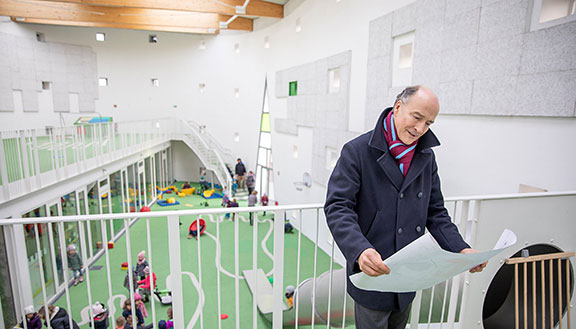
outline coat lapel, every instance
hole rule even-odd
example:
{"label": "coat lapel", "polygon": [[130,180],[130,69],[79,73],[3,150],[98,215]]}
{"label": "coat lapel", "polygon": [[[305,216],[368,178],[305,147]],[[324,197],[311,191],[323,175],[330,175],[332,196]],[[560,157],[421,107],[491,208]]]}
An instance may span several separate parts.
{"label": "coat lapel", "polygon": [[380,166],[398,191],[401,189],[404,178],[395,159],[392,156],[389,151],[386,151],[377,161]]}
{"label": "coat lapel", "polygon": [[406,177],[405,178],[401,187],[402,190],[406,189],[414,180],[415,178],[419,176],[425,167],[430,161],[431,157],[431,152],[415,152],[414,156],[412,160]]}
{"label": "coat lapel", "polygon": [[397,163],[388,150],[388,146],[382,131],[382,123],[387,114],[393,109],[391,107],[384,110],[381,114],[372,133],[369,143],[370,146],[383,152],[383,153],[377,160],[378,164],[382,169],[398,191],[400,190],[404,178]]}

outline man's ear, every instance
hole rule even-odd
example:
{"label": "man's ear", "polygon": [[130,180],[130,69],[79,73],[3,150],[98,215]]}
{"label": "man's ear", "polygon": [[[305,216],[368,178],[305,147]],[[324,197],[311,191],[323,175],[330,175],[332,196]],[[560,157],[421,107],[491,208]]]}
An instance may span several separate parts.
{"label": "man's ear", "polygon": [[398,114],[397,113],[402,105],[402,101],[400,100],[398,100],[395,105],[393,109],[394,114]]}

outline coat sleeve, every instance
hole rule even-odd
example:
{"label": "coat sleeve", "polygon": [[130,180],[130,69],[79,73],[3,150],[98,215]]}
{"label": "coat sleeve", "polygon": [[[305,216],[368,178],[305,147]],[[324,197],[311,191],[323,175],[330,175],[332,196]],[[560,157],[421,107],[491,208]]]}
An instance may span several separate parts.
{"label": "coat sleeve", "polygon": [[358,216],[355,210],[357,199],[357,194],[360,189],[361,183],[361,160],[356,151],[349,142],[343,148],[339,159],[330,178],[328,185],[326,202],[324,208],[327,223],[338,246],[346,258],[349,266],[355,264],[360,254],[365,250],[373,247],[363,234],[358,221]]}
{"label": "coat sleeve", "polygon": [[443,249],[453,252],[457,252],[470,247],[463,239],[458,230],[457,226],[452,222],[447,210],[444,205],[444,201],[441,189],[440,180],[438,174],[438,168],[435,159],[433,159],[433,171],[431,181],[431,191],[430,200],[428,208],[428,212],[427,227],[430,232]]}

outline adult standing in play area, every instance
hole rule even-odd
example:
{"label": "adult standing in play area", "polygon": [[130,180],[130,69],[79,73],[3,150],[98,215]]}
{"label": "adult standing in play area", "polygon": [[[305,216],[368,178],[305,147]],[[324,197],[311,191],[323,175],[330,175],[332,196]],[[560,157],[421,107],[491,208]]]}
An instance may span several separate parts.
{"label": "adult standing in play area", "polygon": [[236,178],[238,183],[238,188],[242,189],[245,188],[246,173],[246,169],[245,166],[240,158],[237,158],[237,163],[235,167]]}
{"label": "adult standing in play area", "polygon": [[[374,129],[350,141],[344,145],[339,159],[329,180],[325,208],[326,220],[334,238],[347,260],[347,276],[361,271],[370,276],[388,275],[395,268],[388,268],[382,261],[424,234],[426,227],[442,248],[451,252],[476,253],[462,238],[445,208],[434,154],[431,148],[441,144],[429,128],[434,123],[439,111],[439,101],[430,89],[422,86],[411,86],[403,90],[397,97],[393,107],[385,109],[380,116]],[[416,293],[396,293],[368,291],[357,288],[348,280],[347,289],[349,294],[355,301],[356,329],[388,329],[405,328],[410,312],[410,305]],[[469,272],[479,272],[485,267],[486,263],[473,267]]]}

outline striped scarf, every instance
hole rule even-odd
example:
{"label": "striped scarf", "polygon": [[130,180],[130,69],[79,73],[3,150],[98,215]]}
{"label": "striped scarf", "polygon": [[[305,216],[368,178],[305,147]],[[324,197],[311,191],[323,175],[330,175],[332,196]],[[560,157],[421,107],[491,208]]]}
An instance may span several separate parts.
{"label": "striped scarf", "polygon": [[411,145],[406,145],[399,140],[397,134],[396,129],[394,123],[393,110],[385,117],[383,124],[383,132],[391,153],[396,160],[399,165],[399,169],[405,177],[407,173],[414,154],[415,149],[418,141],[416,141]]}

